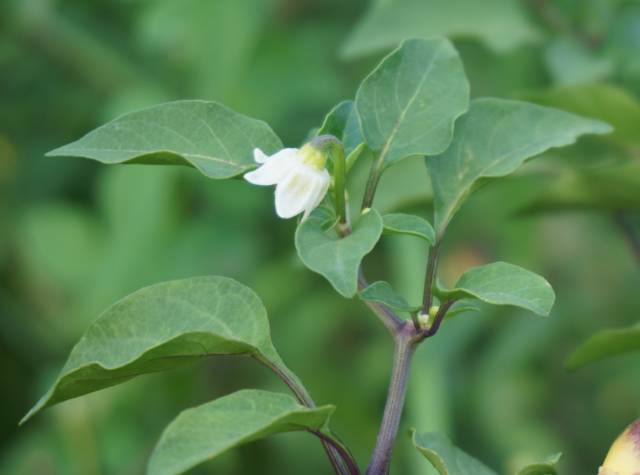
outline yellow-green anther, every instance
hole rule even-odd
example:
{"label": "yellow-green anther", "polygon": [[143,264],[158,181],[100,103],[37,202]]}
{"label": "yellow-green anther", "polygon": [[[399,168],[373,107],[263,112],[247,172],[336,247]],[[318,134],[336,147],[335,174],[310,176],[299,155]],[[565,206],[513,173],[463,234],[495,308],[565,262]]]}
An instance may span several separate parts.
{"label": "yellow-green anther", "polygon": [[327,158],[326,154],[320,149],[315,147],[312,143],[306,143],[298,152],[303,163],[314,168],[319,171],[324,169],[326,164]]}

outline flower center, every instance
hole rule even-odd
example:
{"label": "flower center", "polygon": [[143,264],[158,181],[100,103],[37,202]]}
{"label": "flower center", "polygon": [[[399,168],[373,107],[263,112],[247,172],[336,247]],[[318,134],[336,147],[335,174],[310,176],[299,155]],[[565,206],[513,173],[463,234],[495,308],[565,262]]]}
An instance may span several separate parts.
{"label": "flower center", "polygon": [[298,153],[301,158],[303,163],[319,171],[324,170],[327,159],[326,155],[320,150],[309,143],[307,143],[300,149]]}

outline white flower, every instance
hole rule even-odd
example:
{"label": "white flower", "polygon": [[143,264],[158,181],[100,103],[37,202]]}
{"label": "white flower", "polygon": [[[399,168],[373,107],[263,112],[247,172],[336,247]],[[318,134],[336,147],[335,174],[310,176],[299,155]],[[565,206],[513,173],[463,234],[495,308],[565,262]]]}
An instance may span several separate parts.
{"label": "white flower", "polygon": [[252,184],[265,186],[276,185],[275,198],[275,205],[278,216],[285,219],[293,217],[304,211],[303,219],[307,218],[311,211],[317,207],[325,196],[330,184],[330,176],[325,167],[326,157],[322,152],[311,145],[307,144],[300,149],[286,148],[281,150],[271,156],[267,156],[259,149],[254,149],[254,160],[262,166],[245,174],[244,178]]}

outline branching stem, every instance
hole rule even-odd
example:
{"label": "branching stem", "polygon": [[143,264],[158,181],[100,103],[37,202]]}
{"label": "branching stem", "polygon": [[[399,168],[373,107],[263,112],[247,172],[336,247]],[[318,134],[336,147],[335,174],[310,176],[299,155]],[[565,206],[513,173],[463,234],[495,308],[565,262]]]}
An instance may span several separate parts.
{"label": "branching stem", "polygon": [[422,341],[426,338],[433,336],[437,333],[446,314],[451,307],[455,302],[455,300],[448,300],[440,306],[432,324],[427,328],[419,332],[418,341]]}
{"label": "branching stem", "polygon": [[406,396],[406,390],[410,365],[415,345],[412,338],[413,329],[411,325],[407,324],[397,334],[395,341],[395,348],[392,373],[386,402],[380,429],[377,438],[375,449],[365,475],[388,475],[393,450],[398,431],[403,408]]}
{"label": "branching stem", "polygon": [[[383,304],[376,302],[367,300],[365,303],[378,317],[392,335],[394,335],[404,326],[405,321],[394,313],[393,311]],[[358,290],[360,291],[369,286],[368,282],[361,267],[358,274]]]}
{"label": "branching stem", "polygon": [[[339,444],[332,440],[327,436],[314,431],[312,432],[319,437],[336,474],[339,475],[361,475],[356,462],[350,454]],[[306,407],[313,408],[317,406],[306,389],[294,374],[287,368],[276,365],[269,361],[256,356],[255,359],[273,371],[287,386],[292,391],[299,403]]]}
{"label": "branching stem", "polygon": [[[365,475],[388,475],[394,446],[398,431],[405,400],[410,365],[413,353],[419,343],[437,333],[448,311],[455,302],[451,299],[440,306],[432,324],[422,329],[417,313],[411,314],[411,321],[403,320],[384,304],[365,300],[366,305],[375,313],[393,337],[395,345],[391,378],[380,428],[373,453]],[[433,302],[433,288],[436,277],[441,236],[430,250],[426,268],[423,298],[422,312],[428,314]],[[372,206],[374,198],[384,167],[384,158],[387,150],[386,146],[372,164],[361,208],[364,211]],[[358,279],[358,291],[367,288],[368,283],[363,271],[359,268]]]}

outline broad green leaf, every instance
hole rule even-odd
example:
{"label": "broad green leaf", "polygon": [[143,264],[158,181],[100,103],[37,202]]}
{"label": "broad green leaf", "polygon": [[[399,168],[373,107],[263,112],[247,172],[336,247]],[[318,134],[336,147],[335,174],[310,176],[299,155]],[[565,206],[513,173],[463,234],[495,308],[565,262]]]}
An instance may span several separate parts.
{"label": "broad green leaf", "polygon": [[459,55],[447,39],[409,39],[384,59],[380,64],[361,84],[356,94],[356,108],[365,140],[369,148],[379,153],[385,167],[413,155],[429,155],[443,152],[450,145],[455,120],[467,110],[469,102],[469,86]]}
{"label": "broad green leaf", "polygon": [[400,295],[396,292],[388,282],[384,281],[378,281],[371,284],[366,288],[360,291],[359,295],[363,300],[379,302],[397,311],[411,313],[420,310],[421,306],[412,306]]}
{"label": "broad green leaf", "polygon": [[398,213],[388,214],[383,216],[384,232],[390,234],[401,234],[410,235],[422,238],[432,245],[435,241],[435,233],[433,228],[428,221],[418,216]]}
{"label": "broad green leaf", "polygon": [[148,465],[148,475],[177,475],[241,445],[278,433],[297,431],[312,431],[327,432],[326,428],[330,417],[334,410],[333,405],[310,409],[300,405],[289,395],[259,390],[242,390],[203,405],[185,410],[167,426],[153,452]]}
{"label": "broad green leaf", "polygon": [[57,403],[124,382],[138,375],[170,369],[213,355],[249,355],[269,366],[289,372],[272,344],[266,310],[257,295],[249,288],[231,279],[220,277],[199,277],[156,284],[132,293],[109,308],[94,322],[73,349],[66,363],[51,388],[21,421],[24,422],[38,412]]}
{"label": "broad green leaf", "polygon": [[296,231],[295,242],[299,257],[308,268],[324,276],[341,295],[350,298],[356,294],[357,290],[358,269],[363,258],[373,250],[381,235],[383,228],[382,219],[376,209],[372,209],[356,222],[351,233],[345,237],[339,237],[333,229],[325,230],[322,224],[326,222],[324,214],[314,211],[309,218],[301,223]]}
{"label": "broad green leaf", "polygon": [[557,475],[558,473],[556,466],[560,460],[563,455],[559,453],[554,455],[550,457],[544,461],[537,463],[531,464],[518,471],[516,475]]}
{"label": "broad green leaf", "polygon": [[476,0],[389,0],[375,2],[356,27],[344,45],[341,53],[346,59],[374,53],[394,47],[403,40],[414,37],[446,36],[455,37],[472,37],[480,39],[496,51],[506,51],[538,38],[539,34],[528,18],[524,6],[510,0],[484,0],[480,2]]}
{"label": "broad green leaf", "polygon": [[565,366],[570,370],[576,370],[588,364],[627,353],[640,351],[640,324],[631,327],[620,329],[613,329],[605,330],[595,334],[574,351],[567,361]]}
{"label": "broad green leaf", "polygon": [[511,305],[527,309],[539,315],[545,316],[549,314],[555,299],[555,294],[550,284],[542,277],[518,266],[502,262],[496,262],[486,265],[473,268],[465,272],[459,279],[452,290],[445,291],[441,298],[446,299],[474,298],[493,305]]}
{"label": "broad green leaf", "polygon": [[431,464],[437,470],[440,475],[497,475],[495,472],[473,457],[467,454],[453,445],[449,439],[444,435],[439,433],[424,433],[420,434],[413,432],[413,444]]}
{"label": "broad green leaf", "polygon": [[574,143],[580,135],[592,133],[599,134],[611,131],[611,127],[599,121],[583,118],[569,113],[524,102],[490,98],[473,100],[470,109],[457,123],[452,144],[445,152],[438,156],[430,157],[428,161],[434,193],[435,215],[435,229],[441,236],[448,223],[470,193],[486,179],[508,175],[516,170],[528,159],[549,149]]}
{"label": "broad green leaf", "polygon": [[82,157],[96,160],[106,164],[132,163],[151,164],[179,164],[193,166],[208,177],[218,179],[234,177],[255,167],[252,149],[259,148],[269,155],[282,147],[280,140],[266,123],[237,113],[215,102],[189,100],[171,102],[124,115],[98,128],[76,141],[49,152],[46,156]]}

